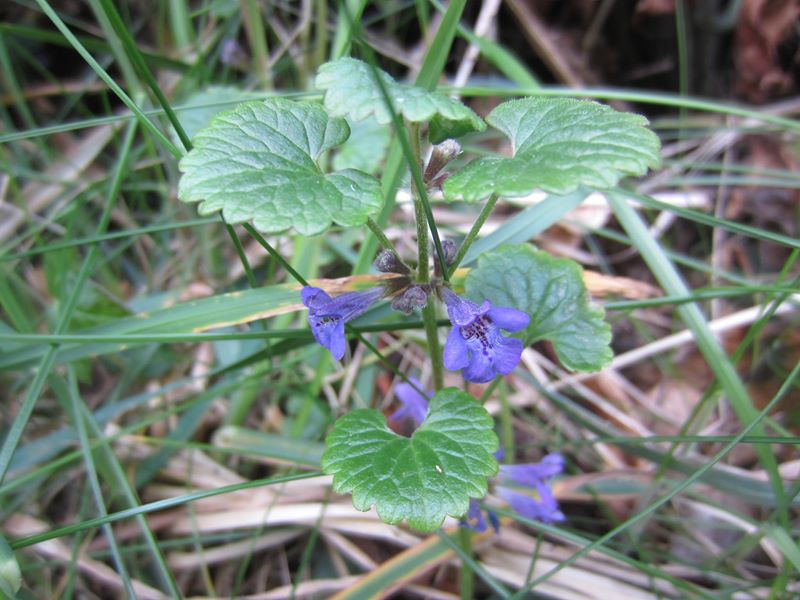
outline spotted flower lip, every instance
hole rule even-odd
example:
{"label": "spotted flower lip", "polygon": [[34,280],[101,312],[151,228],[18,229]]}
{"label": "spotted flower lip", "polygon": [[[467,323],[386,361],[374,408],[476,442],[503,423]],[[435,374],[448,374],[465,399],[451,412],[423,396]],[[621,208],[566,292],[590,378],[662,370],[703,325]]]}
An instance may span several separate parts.
{"label": "spotted flower lip", "polygon": [[505,375],[513,371],[520,359],[524,344],[520,340],[503,336],[500,330],[515,332],[525,329],[530,321],[529,316],[523,312],[513,308],[503,307],[494,307],[489,300],[485,300],[481,306],[460,297],[447,288],[443,288],[443,297],[453,327],[446,342],[444,352],[444,366],[449,370],[463,370],[463,376],[468,382],[481,383],[490,381],[498,374]]}
{"label": "spotted flower lip", "polygon": [[424,389],[421,383],[415,377],[408,377],[410,383],[402,383],[397,385],[395,389],[395,393],[402,405],[390,418],[393,422],[398,422],[404,419],[408,419],[412,421],[415,429],[419,427],[425,419],[428,411],[429,399],[433,396],[433,392],[426,392],[426,396],[417,391]]}
{"label": "spotted flower lip", "polygon": [[344,328],[345,324],[363,314],[372,304],[383,296],[384,292],[380,287],[358,292],[348,292],[333,298],[320,288],[305,286],[301,292],[301,299],[303,303],[309,310],[308,321],[315,339],[321,345],[330,351],[332,356],[337,360],[341,360],[345,353],[346,345],[345,332]]}

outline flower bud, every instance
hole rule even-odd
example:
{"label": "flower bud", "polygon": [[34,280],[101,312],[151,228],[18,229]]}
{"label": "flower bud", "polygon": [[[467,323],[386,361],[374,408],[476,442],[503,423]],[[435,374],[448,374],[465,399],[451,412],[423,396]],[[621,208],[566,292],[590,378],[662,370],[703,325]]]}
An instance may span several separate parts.
{"label": "flower bud", "polygon": [[382,249],[378,254],[373,264],[378,271],[385,273],[393,273],[406,274],[410,273],[410,270],[399,258],[392,250]]}
{"label": "flower bud", "polygon": [[392,308],[406,315],[410,315],[415,308],[424,308],[428,300],[428,292],[423,286],[415,285],[411,285],[400,294],[393,299],[391,303]]}
{"label": "flower bud", "polygon": [[448,139],[443,142],[433,147],[432,153],[424,174],[423,178],[426,184],[430,184],[448,163],[452,161],[461,151],[460,143],[452,139]]}
{"label": "flower bud", "polygon": [[444,254],[445,261],[448,266],[452,265],[457,253],[456,245],[453,241],[445,238],[442,242],[442,247]]}
{"label": "flower bud", "polygon": [[[446,265],[450,267],[453,263],[457,253],[456,246],[454,242],[448,239],[442,239],[442,248]],[[434,262],[434,271],[436,276],[442,276],[440,261],[436,260]]]}

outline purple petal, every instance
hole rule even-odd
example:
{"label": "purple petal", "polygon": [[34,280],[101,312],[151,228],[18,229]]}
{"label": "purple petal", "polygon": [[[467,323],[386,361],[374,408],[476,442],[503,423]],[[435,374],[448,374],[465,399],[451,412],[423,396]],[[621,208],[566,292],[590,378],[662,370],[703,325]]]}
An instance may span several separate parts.
{"label": "purple petal", "polygon": [[513,338],[504,338],[499,335],[493,347],[493,353],[494,367],[498,374],[506,375],[512,372],[519,362],[523,348],[523,344],[520,340]]}
{"label": "purple petal", "polygon": [[488,311],[488,315],[499,328],[511,332],[516,332],[524,329],[530,324],[530,317],[525,313],[516,309],[507,307],[493,307]]}
{"label": "purple petal", "polygon": [[325,348],[330,348],[332,338],[336,323],[334,320],[327,318],[322,318],[309,315],[309,323],[316,341]]}
{"label": "purple petal", "polygon": [[345,354],[346,342],[344,328],[344,322],[340,320],[335,323],[335,324],[331,332],[328,345],[322,344],[328,349],[335,360],[341,360]]}
{"label": "purple petal", "polygon": [[492,511],[488,509],[487,513],[490,522],[495,532],[495,533],[499,533],[500,526],[500,522],[496,514]]}
{"label": "purple petal", "polygon": [[546,497],[539,500],[513,491],[503,487],[497,487],[496,492],[498,496],[508,503],[512,510],[522,516],[532,520],[540,521],[546,523],[551,523],[564,521],[565,517],[558,507],[557,503],[547,487],[543,488],[547,491]]}
{"label": "purple petal", "polygon": [[451,330],[446,341],[443,354],[443,362],[446,369],[453,371],[463,369],[469,364],[469,358],[468,349],[465,341],[462,336],[458,327],[454,326]]}
{"label": "purple petal", "polygon": [[332,300],[330,296],[323,290],[319,288],[309,286],[305,286],[301,291],[301,297],[302,303],[312,311],[315,311],[329,304]]}
{"label": "purple petal", "polygon": [[489,357],[480,352],[473,352],[470,357],[469,365],[463,370],[462,375],[466,381],[474,383],[484,383],[492,380],[497,374]]}
{"label": "purple petal", "polygon": [[469,508],[466,516],[462,524],[466,527],[479,533],[483,532],[487,529],[487,525],[480,507],[477,501],[471,498],[469,505]]}
{"label": "purple petal", "polygon": [[447,288],[443,288],[444,299],[449,317],[453,325],[461,327],[468,325],[474,321],[476,317],[484,314],[489,311],[491,305],[488,301],[484,301],[483,305],[479,307],[471,301],[462,298]]}
{"label": "purple petal", "polygon": [[371,304],[380,298],[384,292],[383,288],[379,287],[360,292],[349,292],[332,299],[323,289],[307,286],[301,290],[301,301],[309,308],[308,321],[314,336],[318,343],[329,350],[336,360],[340,360],[345,354],[346,344],[344,329],[345,324],[365,312]]}
{"label": "purple petal", "polygon": [[355,292],[349,292],[336,297],[324,309],[326,314],[335,315],[342,317],[346,323],[365,313],[369,306],[383,295],[383,288],[373,288],[365,291]]}
{"label": "purple petal", "polygon": [[542,478],[546,479],[562,473],[564,468],[565,462],[564,457],[558,453],[552,453],[545,456],[539,463],[543,471],[548,473]]}
{"label": "purple petal", "polygon": [[533,463],[510,465],[500,465],[499,469],[498,480],[512,482],[524,486],[534,488],[540,483],[549,479],[563,472],[564,460],[560,454],[550,454],[544,458],[541,462]]}
{"label": "purple petal", "polygon": [[[428,398],[424,397],[415,387],[422,389],[422,385],[416,378],[410,377],[409,381],[414,384],[403,383],[396,385],[395,394],[402,404],[402,407],[393,414],[389,419],[393,421],[399,421],[405,418],[410,418],[414,423],[416,428],[420,426],[426,417],[428,409]],[[429,392],[428,397],[433,395]]]}

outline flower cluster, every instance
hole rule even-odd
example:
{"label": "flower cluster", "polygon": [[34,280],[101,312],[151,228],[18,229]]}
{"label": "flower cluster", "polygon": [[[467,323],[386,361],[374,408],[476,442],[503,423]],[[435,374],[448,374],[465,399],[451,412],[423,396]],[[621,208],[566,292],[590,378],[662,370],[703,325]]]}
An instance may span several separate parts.
{"label": "flower cluster", "polygon": [[[443,357],[444,367],[450,370],[462,370],[463,377],[469,382],[480,383],[491,381],[495,376],[510,374],[519,362],[523,348],[522,342],[518,339],[505,337],[500,331],[517,332],[525,329],[529,323],[529,316],[523,312],[512,308],[494,306],[487,300],[479,305],[460,297],[446,287],[441,287],[441,294],[453,327],[446,341]],[[308,320],[315,339],[339,361],[344,355],[346,345],[344,325],[364,313],[370,305],[385,295],[383,288],[375,288],[361,292],[349,292],[333,298],[320,288],[306,286],[301,293],[302,302],[309,310]],[[410,284],[397,292],[392,301],[392,308],[409,315],[413,309],[425,307],[432,287]]]}
{"label": "flower cluster", "polygon": [[[511,465],[500,465],[498,475],[494,478],[496,495],[508,504],[513,511],[526,518],[546,523],[563,522],[565,519],[551,490],[550,483],[553,478],[563,472],[564,460],[562,456],[554,453],[546,455],[540,462]],[[479,532],[486,530],[486,524],[478,503],[472,499],[467,516],[467,526]],[[496,530],[498,526],[497,517],[491,511],[487,511],[491,523]]]}
{"label": "flower cluster", "polygon": [[[496,496],[507,503],[514,512],[526,518],[546,523],[563,522],[565,517],[559,508],[549,483],[558,475],[563,472],[564,460],[562,456],[556,453],[545,456],[540,462],[514,465],[500,465],[498,474],[493,478],[494,492]],[[421,425],[425,418],[428,408],[428,400],[433,396],[432,392],[419,393],[422,388],[420,382],[414,378],[409,378],[409,383],[398,384],[395,393],[402,406],[390,417],[391,422],[398,423],[406,420],[411,422],[414,430]],[[478,502],[472,499],[463,525],[481,533],[487,529],[486,520]],[[495,530],[499,530],[499,521],[493,511],[486,511],[489,520]],[[495,455],[501,459],[502,452]]]}
{"label": "flower cluster", "polygon": [[[443,352],[443,366],[452,371],[460,370],[466,382],[487,383],[497,376],[510,374],[519,362],[524,346],[521,340],[506,336],[503,331],[513,333],[525,330],[531,321],[527,314],[514,308],[494,306],[488,299],[479,305],[459,296],[439,280],[441,273],[436,272],[434,282],[423,284],[412,282],[410,269],[392,250],[382,250],[374,264],[379,271],[401,276],[389,280],[382,286],[363,291],[345,293],[333,298],[320,288],[305,286],[301,293],[302,302],[309,310],[308,321],[316,341],[331,352],[334,359],[341,360],[346,352],[345,325],[366,312],[372,304],[384,297],[390,297],[392,308],[407,315],[426,306],[431,296],[441,298],[452,324]],[[500,466],[498,474],[491,480],[495,495],[521,516],[547,523],[565,520],[549,484],[563,470],[564,460],[559,454],[549,454],[537,463]],[[409,378],[406,383],[397,384],[396,395],[402,405],[389,419],[398,426],[404,424],[406,431],[414,432],[425,421],[432,392],[425,392],[417,379]],[[478,501],[471,500],[463,525],[478,531],[484,531],[488,525]],[[496,531],[500,520],[489,509],[485,515]],[[455,254],[455,247],[451,244],[447,247],[450,258]]]}

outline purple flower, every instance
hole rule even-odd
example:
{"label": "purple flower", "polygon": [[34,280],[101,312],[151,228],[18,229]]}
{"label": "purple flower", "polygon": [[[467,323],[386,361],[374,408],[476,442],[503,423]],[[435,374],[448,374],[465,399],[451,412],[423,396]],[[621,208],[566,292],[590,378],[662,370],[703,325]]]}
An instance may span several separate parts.
{"label": "purple flower", "polygon": [[518,365],[523,348],[521,340],[505,337],[500,333],[500,329],[512,332],[520,331],[528,326],[530,319],[524,312],[512,308],[495,307],[487,300],[480,306],[458,296],[448,288],[443,288],[444,299],[453,328],[448,337],[444,351],[444,366],[450,370],[463,369],[463,376],[468,382],[481,383],[490,381],[498,374],[507,375]]}
{"label": "purple flower", "polygon": [[361,292],[349,292],[333,298],[320,288],[305,286],[300,293],[303,304],[309,309],[308,321],[317,342],[330,351],[335,360],[339,360],[344,356],[346,344],[344,327],[346,323],[356,318],[365,312],[369,306],[384,295],[383,288],[374,288]]}
{"label": "purple flower", "polygon": [[[524,517],[546,523],[562,522],[566,518],[560,510],[548,482],[563,471],[564,459],[560,454],[550,454],[538,463],[534,463],[515,465],[501,465],[496,479],[497,484],[495,491],[500,498],[506,501],[513,510]],[[516,491],[505,484],[510,484],[517,486],[528,488],[536,491],[536,497]]]}
{"label": "purple flower", "polygon": [[[487,524],[480,506],[476,500],[471,498],[468,511],[462,525],[479,533],[484,532],[487,528]],[[496,534],[499,531],[500,524],[497,516],[494,512],[486,510],[486,513],[493,528]]]}
{"label": "purple flower", "polygon": [[[548,482],[563,471],[564,459],[560,454],[550,454],[538,463],[514,465],[501,465],[497,476],[493,478],[496,495],[507,503],[513,511],[526,518],[547,523],[562,522],[566,518],[560,510]],[[486,531],[487,525],[477,501],[471,500],[469,509],[463,525],[478,532]],[[496,532],[499,527],[497,516],[488,509],[487,514]],[[536,497],[518,491],[521,486],[535,491]],[[506,485],[511,483],[515,488],[511,488]]]}
{"label": "purple flower", "polygon": [[428,401],[434,392],[426,392],[424,396],[418,391],[423,389],[421,384],[415,377],[408,377],[411,384],[406,383],[397,384],[395,392],[402,405],[390,418],[393,422],[398,422],[406,418],[410,419],[413,423],[415,431],[422,424],[428,412]]}

